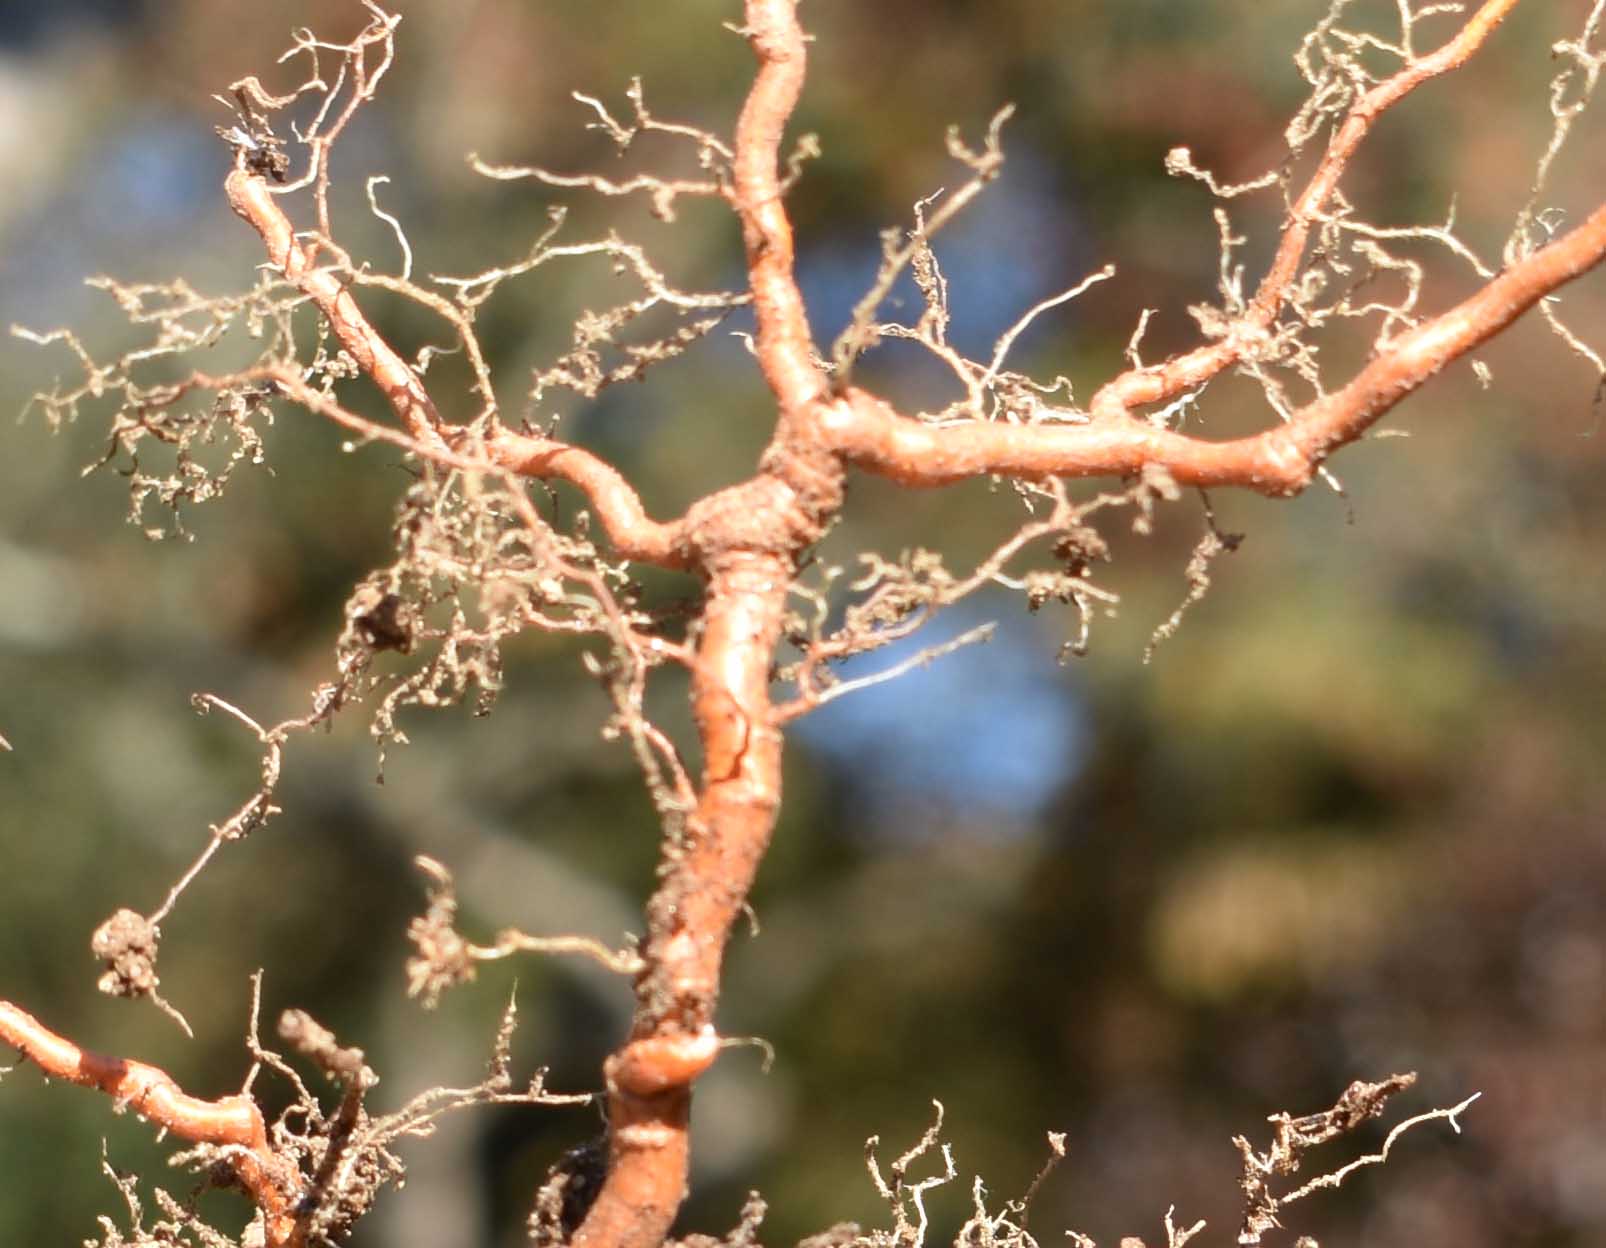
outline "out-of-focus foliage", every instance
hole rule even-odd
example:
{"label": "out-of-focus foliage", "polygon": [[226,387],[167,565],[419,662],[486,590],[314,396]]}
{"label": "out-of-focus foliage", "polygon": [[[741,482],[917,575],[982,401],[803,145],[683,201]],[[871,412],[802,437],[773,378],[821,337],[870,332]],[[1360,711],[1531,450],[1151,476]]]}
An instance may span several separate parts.
{"label": "out-of-focus foliage", "polygon": [[[1358,445],[1335,463],[1348,497],[1317,489],[1294,503],[1216,497],[1222,526],[1249,534],[1178,636],[1141,667],[1142,646],[1185,591],[1180,570],[1204,522],[1191,502],[1170,508],[1151,540],[1116,534],[1121,611],[1069,672],[1052,661],[1069,621],[1043,618],[994,644],[1036,648],[1043,690],[1081,727],[1044,814],[916,789],[894,725],[868,778],[798,736],[780,831],[755,901],[762,932],[735,949],[721,1023],[776,1045],[767,1075],[755,1050],[727,1053],[697,1094],[696,1229],[730,1226],[751,1185],[771,1199],[768,1243],[879,1213],[859,1152],[866,1135],[912,1143],[940,1097],[961,1165],[1004,1193],[1023,1189],[1044,1156],[1043,1131],[1065,1130],[1070,1158],[1037,1201],[1033,1230],[1157,1236],[1167,1206],[1227,1234],[1237,1205],[1231,1137],[1273,1111],[1323,1108],[1352,1079],[1420,1069],[1420,1105],[1484,1091],[1459,1139],[1422,1133],[1388,1167],[1306,1213],[1327,1243],[1590,1244],[1606,1232],[1606,750],[1603,444],[1590,373],[1531,324],[1488,352],[1493,391],[1455,369],[1390,419],[1413,437]],[[290,747],[280,821],[212,866],[164,926],[163,990],[197,1025],[193,1045],[154,1011],[97,996],[87,935],[118,904],[149,908],[256,778],[254,744],[231,723],[191,713],[188,694],[209,689],[269,720],[297,713],[328,668],[346,588],[384,556],[392,505],[407,479],[377,452],[341,455],[336,433],[290,412],[272,430],[269,465],[190,518],[196,541],[149,544],[120,521],[127,502],[113,473],[76,478],[104,441],[88,420],[53,438],[30,416],[0,443],[0,728],[16,749],[0,758],[0,985],[87,1045],[158,1061],[199,1094],[238,1086],[251,969],[266,967],[266,1008],[303,1005],[364,1047],[397,1102],[431,1082],[477,1080],[503,997],[518,978],[520,1061],[552,1065],[554,1088],[587,1087],[624,1025],[627,991],[583,966],[535,964],[484,975],[427,1018],[402,998],[405,919],[421,905],[414,852],[452,863],[469,923],[620,937],[650,884],[658,828],[626,750],[596,738],[608,703],[558,639],[522,641],[493,716],[415,717],[381,788],[359,719]],[[1030,359],[1090,390],[1118,361],[1142,307],[1161,308],[1144,347],[1150,359],[1192,340],[1186,305],[1212,296],[1217,239],[1204,192],[1161,169],[1174,145],[1233,180],[1273,166],[1300,86],[1288,54],[1325,7],[1310,0],[949,0],[810,3],[813,69],[799,120],[825,147],[794,196],[802,278],[822,337],[833,334],[875,267],[876,232],[956,175],[941,149],[947,123],[977,134],[1000,103],[1015,101],[1004,181],[939,245],[966,345],[984,344],[1028,304],[1113,259],[1120,275],[1022,343]],[[248,283],[261,249],[223,204],[213,91],[270,67],[293,24],[360,23],[357,5],[167,0],[104,24],[88,10],[0,53],[0,300],[2,317],[114,345],[127,330],[79,276],[188,277],[207,290]],[[395,75],[336,160],[349,195],[336,231],[356,254],[394,265],[394,238],[359,206],[363,178],[379,171],[424,272],[463,272],[517,257],[543,225],[549,194],[475,180],[462,155],[593,170],[614,160],[569,91],[620,101],[633,74],[660,115],[727,129],[751,70],[728,3],[405,3]],[[1547,131],[1548,46],[1581,22],[1584,4],[1525,5],[1476,62],[1410,100],[1364,149],[1345,188],[1374,220],[1438,222],[1454,201],[1463,238],[1497,256]],[[564,420],[632,474],[659,515],[748,469],[770,409],[741,346],[723,340]],[[362,1231],[362,1244],[467,1248],[514,1243],[532,1184],[560,1149],[595,1129],[587,1114],[512,1113],[467,1120],[411,1152],[413,1179]],[[100,1099],[16,1072],[0,1083],[0,1243],[74,1243],[117,1201],[98,1171],[102,1135],[117,1166],[154,1169],[162,1150]],[[1014,499],[981,486],[910,497],[864,482],[829,550],[942,546],[960,560],[988,550]],[[513,399],[607,274],[603,265],[512,287],[481,323]],[[578,202],[574,230],[625,229],[690,286],[729,285],[741,271],[734,223],[705,206],[664,227],[637,206]],[[966,760],[995,756],[1029,700],[916,671],[903,687],[864,691],[952,729],[933,749]],[[1588,117],[1553,198],[1576,211],[1599,194],[1599,116]],[[70,361],[10,342],[0,374],[9,411]],[[1241,214],[1253,270],[1279,217],[1270,200]],[[1599,277],[1566,294],[1575,323],[1606,324]],[[889,351],[876,375],[893,387],[930,385]],[[1468,286],[1435,258],[1439,307]],[[1224,430],[1241,421],[1224,386],[1209,414]],[[968,1198],[957,1184],[934,1208],[956,1225]],[[1396,6],[1372,0],[1352,7],[1386,24]]]}

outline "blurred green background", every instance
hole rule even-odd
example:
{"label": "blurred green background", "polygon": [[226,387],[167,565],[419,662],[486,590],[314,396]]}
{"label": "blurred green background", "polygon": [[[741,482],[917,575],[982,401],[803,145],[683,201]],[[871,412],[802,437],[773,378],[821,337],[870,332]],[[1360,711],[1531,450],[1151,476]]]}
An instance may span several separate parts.
{"label": "blurred green background", "polygon": [[[1458,365],[1390,420],[1412,437],[1354,446],[1335,462],[1348,498],[1318,488],[1290,503],[1216,496],[1221,525],[1248,535],[1176,638],[1143,666],[1144,644],[1185,592],[1181,569],[1204,524],[1194,499],[1166,509],[1151,539],[1112,522],[1119,615],[1098,621],[1088,659],[1053,662],[1074,621],[999,598],[953,613],[931,636],[998,617],[998,640],[837,704],[795,731],[782,822],[754,901],[762,933],[733,942],[721,1029],[773,1042],[774,1068],[736,1049],[698,1087],[691,1229],[723,1232],[752,1186],[772,1202],[764,1241],[782,1245],[842,1218],[882,1219],[861,1158],[866,1136],[911,1144],[941,1098],[962,1179],[932,1198],[934,1243],[967,1216],[971,1173],[1000,1198],[1023,1191],[1059,1129],[1070,1158],[1040,1194],[1031,1229],[1161,1239],[1165,1209],[1230,1243],[1237,1210],[1235,1132],[1260,1140],[1266,1113],[1325,1108],[1353,1078],[1421,1071],[1405,1113],[1482,1092],[1459,1137],[1432,1126],[1405,1141],[1391,1164],[1290,1212],[1289,1228],[1335,1243],[1606,1244],[1606,594],[1597,377],[1531,322],[1486,351],[1491,391]],[[147,911],[256,780],[257,752],[238,726],[191,712],[189,694],[207,689],[270,721],[296,714],[329,671],[345,591],[385,558],[392,508],[407,479],[382,449],[341,456],[336,433],[287,410],[270,433],[270,464],[187,518],[196,541],[145,542],[115,474],[78,475],[105,445],[95,417],[51,437],[37,413],[5,426],[0,455],[0,734],[0,992],[86,1044],[159,1063],[203,1096],[239,1086],[250,971],[266,968],[265,1013],[304,1006],[370,1054],[382,1110],[435,1083],[478,1080],[501,1005],[517,982],[520,1069],[550,1064],[555,1088],[587,1088],[626,1024],[629,991],[582,964],[499,964],[430,1015],[402,997],[406,923],[423,896],[409,859],[426,850],[457,869],[467,930],[581,931],[612,942],[635,929],[656,858],[656,825],[626,750],[597,737],[607,702],[563,639],[530,636],[510,648],[508,688],[493,715],[413,714],[381,787],[361,711],[290,747],[278,821],[219,857],[164,925],[163,990],[196,1024],[194,1043],[151,1009],[98,996],[88,933],[119,904]],[[1242,0],[809,0],[812,71],[796,129],[818,131],[825,152],[792,197],[802,280],[825,342],[874,270],[877,231],[959,176],[941,148],[950,121],[975,137],[1001,102],[1015,101],[1004,180],[940,243],[961,347],[978,355],[1022,309],[1112,259],[1119,277],[1033,329],[1017,362],[1072,377],[1083,400],[1116,367],[1141,309],[1155,306],[1146,359],[1194,341],[1187,305],[1215,298],[1216,234],[1205,192],[1162,173],[1171,146],[1236,181],[1280,162],[1282,127],[1303,93],[1289,54],[1326,5]],[[346,38],[363,20],[355,3],[120,2],[0,6],[0,313],[38,329],[69,323],[106,353],[132,340],[89,273],[148,281],[182,273],[207,292],[249,284],[261,248],[223,204],[220,89],[271,64],[298,23]],[[395,240],[359,206],[363,178],[380,171],[424,273],[466,273],[522,255],[557,196],[473,178],[462,156],[608,171],[614,159],[571,90],[617,104],[637,73],[657,114],[727,131],[752,70],[731,3],[405,2],[393,76],[337,152],[341,240],[380,267],[396,264]],[[1551,44],[1578,32],[1588,4],[1524,4],[1467,71],[1427,87],[1379,127],[1344,185],[1362,212],[1386,224],[1440,222],[1453,202],[1463,239],[1495,260],[1547,137]],[[748,357],[724,334],[635,387],[563,409],[565,431],[616,458],[660,516],[749,471],[771,411]],[[412,1176],[358,1232],[367,1248],[489,1248],[518,1242],[530,1191],[558,1152],[596,1130],[585,1110],[467,1114],[405,1150]],[[118,1202],[98,1158],[188,1191],[140,1124],[22,1069],[0,1082],[0,1244],[78,1244]],[[1013,501],[983,486],[913,495],[858,481],[826,557],[936,545],[962,568],[1010,531]],[[609,274],[577,264],[512,285],[481,321],[511,405]],[[669,227],[630,205],[571,200],[573,239],[619,227],[695,289],[740,281],[740,239],[725,213],[693,204]],[[1576,215],[1604,185],[1599,108],[1585,115],[1549,200]],[[7,411],[72,368],[67,354],[6,341],[0,378]],[[1279,213],[1271,200],[1236,207],[1252,281],[1268,253]],[[1606,288],[1598,274],[1566,292],[1563,312],[1599,348]],[[930,368],[888,349],[869,372],[892,395],[927,395]],[[1207,429],[1261,420],[1250,389],[1223,382],[1205,397]],[[1465,275],[1425,252],[1434,308],[1470,289]],[[1350,24],[1390,32],[1395,4],[1361,0]],[[405,339],[419,327],[375,298],[373,313]],[[668,727],[685,728],[672,686],[656,705]],[[241,1221],[240,1201],[211,1196],[220,1225]]]}

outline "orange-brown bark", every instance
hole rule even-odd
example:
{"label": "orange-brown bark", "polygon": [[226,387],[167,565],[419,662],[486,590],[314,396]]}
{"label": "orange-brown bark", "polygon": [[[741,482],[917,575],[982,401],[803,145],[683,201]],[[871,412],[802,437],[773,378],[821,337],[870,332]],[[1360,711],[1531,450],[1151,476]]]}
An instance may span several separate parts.
{"label": "orange-brown bark", "polygon": [[1515,7],[1518,0],[1487,0],[1455,35],[1434,53],[1414,59],[1397,73],[1360,96],[1352,106],[1307,185],[1291,207],[1275,256],[1245,313],[1226,337],[1156,365],[1130,370],[1096,391],[1089,407],[1095,416],[1123,416],[1136,406],[1165,402],[1198,386],[1238,362],[1275,319],[1298,272],[1312,225],[1330,198],[1359,146],[1379,118],[1427,80],[1460,67],[1475,54]]}
{"label": "orange-brown bark", "polygon": [[746,0],[744,28],[760,66],[737,123],[732,203],[741,221],[758,330],[755,344],[760,366],[785,416],[825,390],[824,376],[815,364],[803,299],[795,281],[792,229],[782,201],[778,158],[786,124],[799,98],[806,73],[806,46],[792,0]]}
{"label": "orange-brown bark", "polygon": [[[343,275],[336,269],[318,266],[315,246],[297,241],[295,229],[264,177],[241,166],[230,174],[224,187],[232,209],[255,229],[263,241],[271,263],[318,305],[338,340],[387,399],[409,437],[408,448],[448,463],[453,430],[445,424],[417,374],[389,345],[361,309]],[[585,491],[617,551],[626,558],[668,567],[684,566],[677,528],[650,520],[633,490],[615,468],[586,451],[549,438],[513,432],[497,425],[485,443],[485,456],[495,465],[527,476],[568,481]],[[349,425],[338,405],[285,371],[258,372],[246,376],[271,380],[302,405]],[[481,466],[484,461],[461,456],[463,465]]]}
{"label": "orange-brown bark", "polygon": [[820,439],[857,467],[911,486],[936,486],[991,473],[1026,479],[1133,475],[1146,466],[1163,467],[1181,484],[1205,487],[1235,486],[1274,496],[1302,491],[1329,454],[1364,435],[1382,415],[1457,359],[1497,335],[1546,296],[1600,264],[1606,256],[1606,209],[1604,205],[1571,231],[1517,263],[1454,308],[1399,336],[1347,385],[1293,413],[1288,421],[1257,434],[1226,441],[1211,441],[1178,433],[1123,415],[1095,415],[1089,423],[1022,425],[980,422],[935,426],[904,417],[863,390],[851,390],[820,417]]}
{"label": "orange-brown bark", "polygon": [[[632,1037],[607,1063],[611,1139],[607,1175],[574,1242],[587,1248],[653,1248],[667,1233],[685,1192],[691,1085],[718,1053],[714,1022],[723,952],[768,843],[779,805],[781,744],[768,689],[788,590],[800,557],[840,507],[843,474],[850,465],[913,486],[937,485],[992,473],[1027,478],[1132,475],[1153,464],[1184,484],[1240,486],[1270,494],[1297,493],[1334,448],[1354,439],[1417,385],[1504,327],[1548,292],[1597,263],[1606,247],[1606,218],[1601,214],[1499,277],[1470,300],[1398,338],[1347,386],[1258,435],[1218,443],[1191,437],[1128,416],[1133,407],[1170,399],[1233,365],[1277,317],[1299,268],[1310,233],[1374,121],[1417,86],[1466,62],[1515,5],[1515,0],[1488,0],[1450,41],[1358,98],[1290,212],[1275,258],[1245,312],[1225,337],[1172,360],[1121,375],[1097,392],[1088,423],[1052,425],[973,423],[935,427],[901,416],[874,395],[853,387],[834,397],[819,365],[794,271],[794,245],[779,180],[779,147],[806,75],[805,45],[793,0],[745,0],[745,31],[759,66],[736,128],[730,202],[741,223],[756,321],[755,351],[778,408],[775,433],[754,477],[700,501],[673,523],[653,522],[618,472],[586,451],[493,425],[481,452],[505,470],[571,482],[585,491],[616,548],[631,559],[696,570],[707,585],[693,673],[694,712],[704,758],[701,785],[683,839],[667,848],[661,887],[651,902]],[[230,201],[262,234],[274,263],[319,303],[340,338],[379,386],[422,451],[451,441],[416,377],[383,345],[341,283],[314,268],[270,195],[256,193],[239,172],[231,178]]]}
{"label": "orange-brown bark", "polygon": [[0,1001],[0,1041],[19,1050],[39,1067],[45,1075],[99,1090],[152,1124],[190,1142],[233,1146],[225,1160],[237,1181],[263,1213],[268,1248],[298,1248],[302,1237],[294,1218],[295,1203],[300,1194],[300,1176],[294,1164],[277,1157],[270,1146],[261,1112],[250,1097],[238,1094],[209,1101],[190,1096],[164,1070],[136,1061],[99,1054],[82,1048],[51,1031],[32,1016],[9,1002]]}
{"label": "orange-brown bark", "polygon": [[232,209],[255,228],[262,237],[271,263],[316,302],[344,347],[384,394],[413,438],[428,443],[439,439],[440,416],[416,374],[364,317],[348,285],[338,272],[318,265],[316,246],[297,241],[293,228],[262,175],[247,171],[242,162],[226,179],[225,192]]}
{"label": "orange-brown bark", "polygon": [[608,1172],[601,1193],[574,1240],[582,1248],[653,1248],[667,1233],[684,1194],[691,1081],[715,1055],[713,1026],[723,954],[768,844],[780,803],[781,737],[771,714],[769,687],[787,596],[801,553],[818,538],[830,513],[840,506],[842,465],[809,437],[813,422],[804,417],[826,394],[793,270],[793,245],[779,185],[779,148],[805,72],[804,41],[792,0],[747,0],[745,30],[760,66],[737,126],[732,204],[742,223],[757,325],[756,356],[780,409],[776,432],[755,480],[708,498],[687,512],[688,539],[707,584],[700,640],[693,669],[693,709],[704,758],[699,801],[682,843],[668,847],[662,884],[649,905],[649,929],[632,1038],[608,1063],[611,1140]]}
{"label": "orange-brown bark", "polygon": [[[654,1248],[668,1233],[685,1193],[692,1085],[719,1054],[716,1018],[723,955],[768,844],[779,808],[782,741],[769,691],[788,597],[802,559],[841,508],[844,476],[853,467],[910,486],[934,486],[992,473],[1016,478],[1127,477],[1157,466],[1181,484],[1240,487],[1278,496],[1300,491],[1334,449],[1355,440],[1414,389],[1606,256],[1606,208],[1496,277],[1469,299],[1391,340],[1350,382],[1256,435],[1215,442],[1164,429],[1133,415],[1134,408],[1175,398],[1241,361],[1283,312],[1310,240],[1356,151],[1378,119],[1418,86],[1467,62],[1513,9],[1517,0],[1486,0],[1447,43],[1357,97],[1303,190],[1293,198],[1274,258],[1255,295],[1221,337],[1173,359],[1124,372],[1097,391],[1081,424],[923,423],[838,378],[839,394],[818,363],[795,273],[792,231],[782,197],[779,150],[807,71],[795,0],[745,0],[745,27],[758,67],[735,130],[728,200],[741,225],[756,322],[755,353],[776,405],[775,432],[752,477],[711,494],[668,523],[651,519],[624,476],[593,452],[501,425],[483,376],[479,388],[487,406],[472,435],[444,419],[418,376],[365,317],[344,267],[318,263],[331,247],[322,192],[327,139],[318,163],[320,241],[301,241],[264,177],[241,164],[225,183],[230,205],[260,234],[271,264],[318,305],[339,342],[390,403],[401,430],[374,427],[289,370],[265,368],[224,380],[195,376],[195,386],[271,380],[289,398],[324,417],[456,467],[567,481],[584,492],[617,552],[627,559],[695,571],[706,587],[691,663],[693,708],[703,767],[683,833],[666,844],[659,888],[650,902],[632,1032],[605,1065],[611,1141],[606,1176],[574,1242],[584,1248]],[[154,1069],[84,1054],[10,1006],[0,1006],[0,1029],[48,1071],[108,1091],[185,1138],[241,1144],[239,1178],[274,1225],[284,1225],[290,1194],[274,1180],[260,1116],[244,1098],[195,1102]],[[470,334],[449,306],[441,312]]]}

